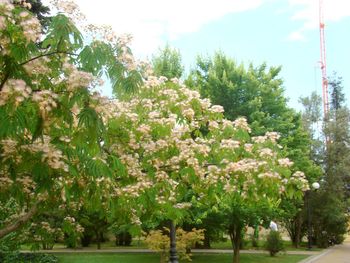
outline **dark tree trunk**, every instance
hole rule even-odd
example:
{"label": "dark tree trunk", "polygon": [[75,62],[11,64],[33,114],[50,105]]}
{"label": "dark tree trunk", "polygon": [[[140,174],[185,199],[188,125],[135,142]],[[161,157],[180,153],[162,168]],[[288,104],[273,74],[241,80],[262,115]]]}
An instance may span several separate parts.
{"label": "dark tree trunk", "polygon": [[211,248],[210,239],[209,235],[207,234],[207,230],[206,232],[205,230],[204,235],[203,247],[208,249]]}
{"label": "dark tree trunk", "polygon": [[101,249],[101,232],[98,230],[95,231],[96,235],[97,247],[97,249]]}
{"label": "dark tree trunk", "polygon": [[204,239],[202,244],[197,242],[195,245],[195,248],[198,249],[210,249],[211,247],[210,241],[210,237],[207,232],[206,230],[204,233]]}
{"label": "dark tree trunk", "polygon": [[239,263],[240,259],[240,246],[242,239],[242,231],[243,227],[238,225],[233,225],[229,230],[229,234],[232,246],[233,246],[233,263]]}
{"label": "dark tree trunk", "polygon": [[297,248],[299,247],[301,241],[302,235],[302,229],[303,219],[302,212],[298,212],[298,214],[291,220],[286,224],[286,227],[289,235],[294,247]]}
{"label": "dark tree trunk", "polygon": [[170,259],[169,263],[178,263],[178,259],[176,247],[176,229],[175,224],[173,220],[170,220],[170,255]]}

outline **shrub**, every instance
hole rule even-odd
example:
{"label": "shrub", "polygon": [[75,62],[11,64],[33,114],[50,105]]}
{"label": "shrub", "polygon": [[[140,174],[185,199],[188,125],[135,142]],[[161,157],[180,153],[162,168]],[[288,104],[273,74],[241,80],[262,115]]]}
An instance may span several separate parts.
{"label": "shrub", "polygon": [[[193,228],[192,231],[187,232],[180,228],[176,229],[176,241],[177,251],[180,259],[191,261],[191,250],[195,245],[197,243],[202,243],[204,239],[204,230],[202,229],[196,230],[198,229]],[[145,242],[147,244],[148,248],[160,254],[160,263],[165,263],[168,259],[169,252],[170,248],[169,229],[164,227],[164,231],[158,230],[154,230],[150,231],[146,237]]]}
{"label": "shrub", "polygon": [[267,236],[265,248],[268,250],[271,256],[274,256],[279,252],[284,250],[284,246],[280,233],[277,231],[270,231],[269,235]]}
{"label": "shrub", "polygon": [[19,253],[15,252],[13,253],[8,253],[0,254],[0,262],[7,263],[14,263],[12,262],[21,263],[57,263],[59,259],[55,256],[51,254],[33,253]]}

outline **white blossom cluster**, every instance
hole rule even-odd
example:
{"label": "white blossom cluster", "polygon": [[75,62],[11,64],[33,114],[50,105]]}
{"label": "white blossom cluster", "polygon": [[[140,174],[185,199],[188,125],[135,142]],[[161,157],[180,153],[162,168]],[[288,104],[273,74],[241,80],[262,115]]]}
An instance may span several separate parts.
{"label": "white blossom cluster", "polygon": [[5,170],[0,170],[0,192],[4,191],[10,187],[13,183],[13,181],[9,176],[8,172]]}
{"label": "white blossom cluster", "polygon": [[209,109],[211,112],[218,113],[222,113],[224,112],[224,108],[220,105],[214,105]]}
{"label": "white blossom cluster", "polygon": [[[135,183],[115,190],[118,196],[124,195],[136,198],[148,187],[162,187],[155,200],[160,204],[164,204],[170,201],[175,208],[177,203],[177,186],[183,182],[190,180],[190,174],[182,174],[181,178],[173,178],[173,174],[178,174],[183,168],[190,169],[200,181],[201,189],[222,183],[226,192],[239,192],[242,197],[258,199],[258,189],[265,186],[261,181],[266,182],[270,186],[272,182],[278,189],[282,178],[280,174],[272,170],[270,166],[273,163],[282,167],[290,167],[286,159],[278,159],[276,153],[270,148],[263,145],[267,140],[275,144],[279,137],[278,133],[268,132],[264,136],[254,137],[251,141],[242,142],[233,138],[224,137],[220,140],[202,137],[192,138],[191,131],[205,125],[214,136],[224,136],[224,129],[233,132],[238,129],[250,132],[250,128],[245,118],[240,118],[233,122],[228,120],[217,118],[215,114],[222,114],[223,108],[216,105],[212,106],[209,100],[201,99],[198,92],[190,90],[184,87],[173,88],[166,84],[161,78],[149,77],[145,88],[140,91],[148,96],[132,98],[129,102],[116,102],[118,110],[113,110],[115,118],[122,118],[130,121],[125,131],[129,134],[127,144],[112,145],[111,150],[119,155],[122,162],[127,168],[128,174],[137,179]],[[152,181],[145,181],[146,171],[141,171],[143,157],[155,171]],[[207,165],[206,159],[213,154],[220,154],[227,155],[228,159],[224,158],[221,163]],[[233,161],[230,156],[239,148],[246,151],[250,157]],[[153,136],[158,132],[156,127],[162,127],[165,133],[161,137]],[[196,108],[192,105],[201,105],[201,109]]]}
{"label": "white blossom cluster", "polygon": [[10,100],[14,100],[15,105],[17,106],[24,101],[29,98],[29,97],[32,92],[31,88],[22,80],[18,79],[9,79],[5,84],[3,88],[0,92],[0,106],[7,104]]}
{"label": "white blossom cluster", "polygon": [[56,102],[58,98],[58,95],[55,93],[49,90],[41,90],[43,91],[38,91],[33,94],[32,96],[32,100],[38,103],[39,107],[39,109],[41,112],[43,116],[47,116],[48,113],[52,111],[52,109],[56,108],[57,107],[57,103]]}
{"label": "white blossom cluster", "polygon": [[52,234],[56,232],[56,230],[55,229],[51,227],[49,223],[45,221],[42,221],[40,224],[41,228],[47,232],[48,234]]}
{"label": "white blossom cluster", "polygon": [[264,173],[258,174],[258,178],[272,178],[281,179],[281,177],[277,172],[273,172],[269,171],[270,172],[266,172]]}
{"label": "white blossom cluster", "polygon": [[119,51],[117,55],[117,60],[121,62],[127,69],[129,71],[135,70],[137,68],[137,64],[134,57],[131,52],[130,48],[128,47],[132,40],[132,36],[129,34],[123,34],[125,35],[120,35],[117,39],[117,44],[119,48]]}
{"label": "white blossom cluster", "polygon": [[233,122],[234,126],[238,129],[242,129],[248,131],[246,132],[251,132],[251,129],[248,124],[246,118],[241,117],[239,118],[238,118]]}
{"label": "white blossom cluster", "polygon": [[140,181],[133,185],[129,185],[122,188],[119,188],[119,187],[115,189],[115,195],[118,196],[138,197],[139,197],[140,193],[144,192],[145,191],[153,186],[152,182],[143,180],[145,181]]}
{"label": "white blossom cluster", "polygon": [[89,86],[94,79],[93,75],[90,73],[78,70],[71,65],[72,64],[65,63],[65,66],[68,70],[69,68],[69,74],[67,80],[67,86],[68,91],[74,92],[77,88],[85,88]]}
{"label": "white blossom cluster", "polygon": [[[13,6],[6,3],[8,1],[3,1],[5,2],[0,2],[0,9],[6,16],[10,17],[11,15],[11,11],[13,8]],[[6,22],[7,20],[5,16],[0,16],[0,30],[4,30],[6,27]]]}
{"label": "white blossom cluster", "polygon": [[263,158],[270,158],[275,156],[275,152],[272,149],[268,148],[263,148],[258,151],[259,152],[259,156]]}
{"label": "white blossom cluster", "polygon": [[181,209],[187,209],[191,207],[192,205],[192,204],[188,202],[184,202],[182,203],[178,203],[174,205],[174,208]]}
{"label": "white blossom cluster", "polygon": [[26,145],[21,146],[21,149],[28,151],[32,153],[42,153],[42,161],[47,163],[52,169],[61,169],[67,172],[68,172],[68,166],[65,162],[65,157],[62,152],[61,150],[57,149],[54,145],[50,143],[50,137],[46,136],[45,135],[43,140],[39,139],[35,140],[32,144]]}
{"label": "white blossom cluster", "polygon": [[280,134],[276,132],[266,132],[265,136],[270,140],[273,142],[278,142],[276,141],[280,138]]}
{"label": "white blossom cluster", "polygon": [[58,12],[63,13],[65,13],[67,16],[68,17],[76,23],[78,24],[80,23],[81,24],[86,19],[84,14],[80,11],[79,7],[74,1],[64,0],[50,0],[51,6],[52,9],[56,8]]}
{"label": "white blossom cluster", "polygon": [[137,225],[141,225],[141,221],[139,217],[138,217],[136,213],[138,212],[134,209],[131,209],[131,220],[132,224]]}
{"label": "white blossom cluster", "polygon": [[28,176],[24,176],[22,177],[16,178],[16,182],[17,184],[21,184],[22,187],[21,188],[23,192],[29,195],[33,193],[34,189],[36,188],[36,184],[32,179],[32,178]]}
{"label": "white blossom cluster", "polygon": [[23,33],[28,43],[31,42],[35,42],[40,38],[41,34],[41,26],[39,21],[36,17],[32,16],[30,16],[28,12],[24,11],[20,13],[21,21],[20,20],[20,25],[23,29]]}
{"label": "white blossom cluster", "polygon": [[47,64],[51,61],[50,60],[48,57],[42,57],[30,61],[25,64],[24,63],[24,68],[29,76],[40,75],[38,74],[45,75],[50,74],[51,70],[48,66]]}
{"label": "white blossom cluster", "polygon": [[164,83],[157,77],[155,76],[149,76],[144,82],[144,86],[142,87],[147,88],[149,88],[156,87]]}
{"label": "white blossom cluster", "polygon": [[18,164],[21,160],[22,159],[20,155],[18,154],[17,149],[18,142],[12,139],[4,139],[0,141],[2,152],[0,155],[0,156],[2,159],[2,161],[5,161],[9,159],[13,160]]}
{"label": "white blossom cluster", "polygon": [[284,159],[279,159],[278,162],[280,166],[285,167],[291,167],[293,164],[292,160],[291,162],[290,159],[286,158],[282,158]]}
{"label": "white blossom cluster", "polygon": [[12,41],[8,35],[9,34],[7,34],[1,31],[6,30],[7,24],[15,24],[16,22],[13,16],[12,9],[13,11],[14,7],[9,0],[1,0],[0,3],[0,11],[3,15],[0,16],[0,45],[2,48],[0,49],[0,53],[1,55],[5,55],[9,54],[10,51],[9,46],[10,45]]}
{"label": "white blossom cluster", "polygon": [[240,147],[240,142],[236,140],[230,139],[223,139],[220,144],[220,147],[226,149],[230,149],[232,150]]}
{"label": "white blossom cluster", "polygon": [[64,221],[74,227],[74,231],[78,233],[82,233],[84,232],[84,228],[78,223],[76,221],[74,217],[70,216],[66,216],[64,219]]}
{"label": "white blossom cluster", "polygon": [[299,188],[300,190],[305,191],[310,190],[309,184],[307,179],[306,178],[304,173],[300,171],[298,171],[294,173],[289,180],[290,183],[296,184]]}

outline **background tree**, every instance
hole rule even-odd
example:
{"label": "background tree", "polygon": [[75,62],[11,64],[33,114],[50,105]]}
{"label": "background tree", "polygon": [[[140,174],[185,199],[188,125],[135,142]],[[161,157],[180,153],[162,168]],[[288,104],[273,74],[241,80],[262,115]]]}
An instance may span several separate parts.
{"label": "background tree", "polygon": [[50,8],[47,6],[43,4],[41,0],[15,0],[14,3],[15,5],[23,7],[28,9],[30,12],[36,16],[40,23],[43,28],[43,30],[47,28],[49,24],[51,18],[49,14],[50,14]]}
{"label": "background tree", "polygon": [[167,77],[170,81],[170,79],[175,78],[180,79],[183,74],[184,70],[184,68],[182,64],[181,56],[180,52],[176,49],[171,47],[168,43],[164,48],[160,49],[159,50],[156,54],[152,56],[152,63],[151,63],[153,67],[154,75],[159,77],[162,76]]}
{"label": "background tree", "polygon": [[321,188],[317,193],[313,193],[313,197],[310,201],[313,213],[314,238],[318,245],[325,248],[329,245],[329,241],[339,243],[343,242],[343,236],[347,230],[347,218],[346,213],[348,208],[347,201],[349,170],[350,163],[348,156],[350,150],[348,146],[349,138],[349,111],[345,104],[345,100],[341,78],[335,75],[329,80],[330,94],[330,113],[323,121],[323,131],[321,131],[320,117],[321,113],[320,104],[321,98],[314,93],[308,98],[302,98],[305,109],[303,115],[305,120],[315,137],[312,144],[313,150],[312,158],[317,162],[321,163],[324,174],[321,181]]}
{"label": "background tree", "polygon": [[311,139],[310,147],[311,151],[310,153],[310,157],[316,164],[321,165],[324,163],[324,142],[322,136],[323,136],[321,131],[322,129],[323,118],[322,113],[322,97],[313,91],[309,97],[300,97],[299,102],[303,105],[302,116],[302,121],[304,129],[308,132]]}
{"label": "background tree", "polygon": [[[225,117],[232,120],[240,116],[245,116],[252,128],[253,135],[261,135],[269,131],[274,131],[279,133],[281,137],[279,142],[284,148],[284,155],[294,162],[292,167],[292,171],[303,170],[310,181],[313,181],[320,176],[320,168],[316,166],[310,158],[310,138],[302,124],[301,116],[292,109],[287,106],[287,100],[284,95],[284,91],[282,86],[283,82],[278,76],[281,69],[280,67],[275,67],[267,68],[266,64],[256,67],[251,65],[246,69],[242,64],[237,66],[237,63],[222,53],[217,53],[211,58],[206,58],[198,57],[196,68],[192,70],[190,76],[185,82],[191,87],[200,91],[203,96],[208,98],[216,104],[222,105],[225,110]],[[299,213],[302,206],[300,200],[295,203],[291,200],[283,200],[282,207],[286,208],[285,213],[281,213],[281,220],[285,220],[285,225],[289,230],[292,240],[301,240],[302,232],[301,233],[302,224],[300,220],[301,214]],[[296,247],[299,241],[295,241]]]}

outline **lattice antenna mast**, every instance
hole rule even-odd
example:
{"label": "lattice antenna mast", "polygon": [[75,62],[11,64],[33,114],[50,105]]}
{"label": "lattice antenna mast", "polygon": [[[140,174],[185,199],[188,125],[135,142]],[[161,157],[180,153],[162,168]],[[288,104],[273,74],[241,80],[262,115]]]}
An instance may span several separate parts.
{"label": "lattice antenna mast", "polygon": [[324,11],[323,0],[319,0],[319,18],[320,40],[320,66],[322,74],[322,90],[323,102],[324,118],[327,119],[328,117],[329,111],[328,90],[327,68],[326,61],[326,55],[325,38],[325,34],[324,30],[325,28],[324,15]]}

